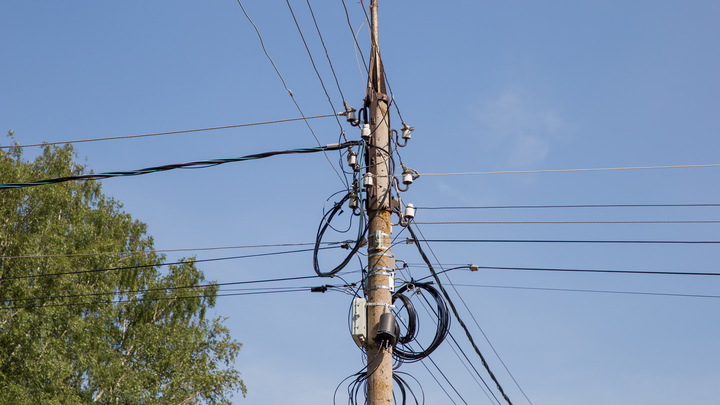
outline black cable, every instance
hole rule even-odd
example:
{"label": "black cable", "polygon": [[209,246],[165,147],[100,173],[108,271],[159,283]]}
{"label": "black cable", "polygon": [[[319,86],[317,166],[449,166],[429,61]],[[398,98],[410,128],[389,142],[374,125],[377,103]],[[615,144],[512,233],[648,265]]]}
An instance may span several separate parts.
{"label": "black cable", "polygon": [[422,239],[423,242],[444,243],[587,243],[591,244],[595,243],[600,244],[720,244],[720,241],[691,241],[647,240],[531,240],[485,239]]}
{"label": "black cable", "polygon": [[440,373],[445,380],[450,386],[455,393],[466,405],[468,404],[447,377],[442,371],[430,356],[426,357]]}
{"label": "black cable", "polygon": [[[193,298],[208,298],[204,295],[195,295],[191,296],[152,297],[144,297],[135,299],[119,300],[73,303],[71,303],[26,306],[20,307],[0,306],[0,310],[14,310],[40,308],[61,307],[86,306],[105,304],[113,304],[133,302],[156,301],[162,301]],[[292,292],[307,292],[307,288],[288,288],[275,291],[266,291],[228,294],[216,294],[215,297],[239,296],[250,295],[261,295],[281,293]]]}
{"label": "black cable", "polygon": [[[53,273],[19,276],[7,277],[3,277],[3,280],[7,280],[24,279],[44,277],[65,275],[95,273],[99,272],[127,270],[154,267],[185,264],[188,261],[177,261],[179,262],[149,264],[145,265],[127,266],[101,269],[83,270]],[[237,256],[206,259],[200,259],[192,260],[193,263],[207,262],[240,259],[258,257],[271,256],[287,254],[313,251],[318,249],[323,250],[340,248],[340,246],[329,247],[310,249],[303,249],[280,252],[273,252],[257,254]]]}
{"label": "black cable", "polygon": [[363,67],[365,67],[366,72],[369,77],[369,68],[367,63],[364,57],[361,47],[360,47],[356,37],[355,32],[350,21],[349,13],[347,9],[347,7],[344,0],[341,0],[344,8],[348,25],[351,31],[351,36],[352,34],[355,44],[356,50],[358,50],[360,54],[361,58],[363,62]]}
{"label": "black cable", "polygon": [[131,171],[121,171],[63,177],[24,183],[10,183],[0,184],[0,189],[6,189],[26,187],[51,184],[77,180],[96,180],[116,177],[133,176],[166,171],[182,168],[205,167],[210,167],[228,163],[260,159],[281,155],[292,154],[302,154],[322,152],[329,150],[337,150],[359,144],[359,140],[340,144],[327,145],[323,147],[291,149],[283,151],[267,152],[255,154],[234,158],[216,159],[151,167],[143,169]]}
{"label": "black cable", "polygon": [[497,206],[482,206],[430,207],[415,207],[416,209],[433,210],[474,209],[533,209],[556,208],[623,208],[656,207],[720,207],[720,204],[586,204],[584,205],[519,205]]}
{"label": "black cable", "polygon": [[[475,373],[480,379],[485,387],[484,389],[479,383],[478,384],[483,391],[492,403],[493,398],[499,405],[499,401],[495,394],[490,388],[485,380],[476,368],[462,348],[457,342],[452,334],[452,332],[448,331],[448,335],[451,340],[464,356],[467,362],[471,366]],[[423,299],[426,303],[422,305],[429,313],[428,308],[433,311],[433,315],[437,317],[437,314],[433,308],[427,297],[423,296]],[[453,350],[458,358],[460,357],[453,348]],[[462,364],[462,359],[460,359],[460,360]],[[427,307],[424,305],[427,304]],[[484,390],[487,388],[487,391]],[[489,396],[492,395],[492,398]],[[465,368],[469,371],[469,369]],[[452,349],[452,343],[451,346]]]}
{"label": "black cable", "polygon": [[256,280],[220,283],[209,283],[201,285],[179,286],[174,286],[123,291],[114,291],[98,293],[77,294],[67,295],[43,296],[36,296],[25,298],[0,298],[0,303],[6,303],[20,301],[45,300],[51,299],[64,298],[92,297],[97,296],[141,294],[157,291],[172,291],[177,290],[227,286],[236,285],[242,285],[264,283],[284,281],[290,281],[317,278],[317,276],[302,276],[296,277]]}
{"label": "black cable", "polygon": [[[296,18],[293,10],[290,4],[289,0],[286,0],[286,2],[301,38],[316,74],[325,93],[332,110],[336,111],[326,87],[325,86],[321,76],[317,68],[311,53],[298,22]],[[322,42],[322,36],[315,20],[314,14],[312,16],[319,34]],[[343,131],[342,125],[339,120],[336,114],[335,116],[336,120],[340,128],[341,132]],[[308,0],[308,8],[309,6],[312,15],[312,9]],[[331,70],[333,65],[330,62]],[[325,47],[326,54],[327,56],[327,50]],[[323,41],[323,47],[325,46]],[[329,54],[328,59],[329,61]],[[333,74],[334,76],[334,69]],[[337,83],[337,76],[336,81]]]}
{"label": "black cable", "polygon": [[333,209],[326,213],[323,217],[316,236],[316,243],[313,252],[313,267],[317,275],[321,277],[332,277],[346,266],[354,255],[358,252],[362,244],[361,241],[366,231],[358,232],[358,237],[349,253],[342,262],[333,269],[326,272],[321,271],[318,258],[318,253],[323,236],[330,224],[334,216],[342,209],[345,202],[353,195],[350,191],[339,202],[334,205]]}
{"label": "black cable", "polygon": [[[407,362],[416,362],[430,355],[443,341],[447,335],[450,325],[450,317],[448,312],[447,305],[438,291],[428,283],[412,283],[413,282],[404,285],[393,294],[393,304],[399,298],[405,305],[405,309],[409,314],[410,320],[407,326],[407,331],[393,351],[393,355]],[[416,288],[426,291],[432,296],[436,303],[438,320],[436,331],[432,341],[424,350],[418,351],[411,349],[408,345],[411,341],[415,340],[417,317],[414,306],[411,303],[408,307],[409,298],[404,297],[403,293],[414,290]]]}
{"label": "black cable", "polygon": [[336,83],[337,87],[342,99],[345,100],[345,98],[341,89],[338,78],[334,70],[329,54],[319,27],[309,0],[306,0],[309,10],[315,26],[322,45],[325,51],[326,57],[328,61],[331,71]]}
{"label": "black cable", "polygon": [[183,130],[133,135],[85,139],[68,141],[46,142],[34,144],[19,145],[19,144],[7,146],[0,146],[0,149],[10,149],[31,147],[46,146],[73,143],[71,144],[90,142],[136,138],[168,135],[207,131],[255,126],[279,123],[329,117],[337,117],[337,113],[330,114],[297,118],[286,119],[270,121],[251,123],[222,126]]}
{"label": "black cable", "polygon": [[490,369],[489,366],[484,357],[475,343],[470,332],[460,317],[455,306],[443,286],[432,265],[423,250],[418,239],[410,225],[408,225],[408,229],[411,234],[419,253],[427,265],[435,280],[452,310],[456,318],[465,332],[471,344],[480,358],[483,365],[490,376],[495,383],[500,392],[509,405],[513,405],[511,401],[504,391],[501,385],[494,374]]}
{"label": "black cable", "polygon": [[720,298],[720,295],[683,294],[669,293],[642,292],[630,291],[597,290],[586,290],[574,289],[554,288],[532,287],[509,286],[489,285],[478,285],[456,284],[457,286],[466,287],[492,288],[509,289],[533,290],[546,291],[578,292],[596,293],[617,294],[639,295],[658,296],[680,297],[699,298]]}

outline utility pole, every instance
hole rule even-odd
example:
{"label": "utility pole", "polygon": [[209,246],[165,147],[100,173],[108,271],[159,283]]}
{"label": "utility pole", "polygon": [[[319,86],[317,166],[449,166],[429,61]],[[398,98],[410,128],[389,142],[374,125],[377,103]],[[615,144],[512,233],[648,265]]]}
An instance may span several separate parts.
{"label": "utility pole", "polygon": [[368,359],[367,405],[392,405],[393,400],[392,347],[380,348],[373,339],[376,335],[381,315],[390,311],[392,300],[391,286],[394,282],[394,258],[390,252],[391,238],[391,202],[389,190],[391,186],[390,171],[390,137],[388,112],[389,100],[386,94],[383,68],[379,51],[378,18],[378,0],[371,0],[371,58],[365,103],[368,108],[371,133],[368,151],[368,176],[373,180],[374,186],[366,186],[369,219],[368,270],[367,294],[368,298],[367,315],[367,327],[368,335],[366,350]]}

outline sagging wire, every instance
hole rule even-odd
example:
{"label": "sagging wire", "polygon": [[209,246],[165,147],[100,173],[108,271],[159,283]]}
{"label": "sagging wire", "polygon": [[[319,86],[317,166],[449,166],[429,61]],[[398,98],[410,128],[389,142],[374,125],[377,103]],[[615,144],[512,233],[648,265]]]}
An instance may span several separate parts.
{"label": "sagging wire", "polygon": [[331,144],[324,146],[308,148],[300,148],[281,151],[266,152],[233,158],[226,158],[156,166],[137,170],[108,172],[56,178],[40,180],[22,183],[8,183],[0,184],[0,189],[7,189],[28,187],[60,183],[69,181],[88,180],[97,180],[118,177],[134,176],[160,172],[183,168],[200,168],[211,167],[223,164],[237,162],[261,159],[279,155],[294,154],[302,154],[322,152],[324,153],[329,150],[340,150],[351,146],[358,145],[361,141],[352,141],[340,144]]}

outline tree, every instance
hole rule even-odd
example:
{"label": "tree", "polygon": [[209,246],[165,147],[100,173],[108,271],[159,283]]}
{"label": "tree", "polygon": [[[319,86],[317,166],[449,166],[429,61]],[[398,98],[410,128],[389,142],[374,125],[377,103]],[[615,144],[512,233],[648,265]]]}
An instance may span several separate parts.
{"label": "tree", "polygon": [[[0,404],[78,404],[82,403],[123,404],[229,404],[229,397],[238,390],[245,394],[247,389],[232,365],[241,345],[231,338],[222,318],[206,319],[206,310],[214,306],[218,287],[207,281],[192,259],[165,266],[165,257],[153,252],[153,239],[146,235],[146,226],[122,211],[120,203],[102,194],[100,182],[86,181],[0,191]],[[0,183],[22,182],[87,173],[85,167],[74,163],[75,151],[68,145],[63,147],[46,147],[33,162],[23,161],[21,148],[0,151]]]}

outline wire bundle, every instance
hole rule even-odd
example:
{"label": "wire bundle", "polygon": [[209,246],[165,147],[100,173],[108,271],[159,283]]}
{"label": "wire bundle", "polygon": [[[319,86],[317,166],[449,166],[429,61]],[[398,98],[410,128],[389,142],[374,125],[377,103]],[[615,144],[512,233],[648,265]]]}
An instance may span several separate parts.
{"label": "wire bundle", "polygon": [[[400,300],[408,314],[408,321],[406,326],[406,333],[402,336],[398,336],[398,344],[393,351],[393,355],[401,361],[412,362],[420,361],[431,354],[444,340],[449,332],[450,322],[450,316],[447,305],[440,292],[429,283],[409,283],[402,286],[393,296],[393,305],[396,300]],[[429,293],[435,301],[436,305],[435,315],[438,317],[437,326],[434,337],[431,343],[423,349],[419,350],[413,350],[410,344],[416,340],[416,334],[419,329],[418,316],[414,306],[409,297],[403,294],[408,291],[412,291],[417,289],[417,294],[422,294],[421,289]]]}
{"label": "wire bundle", "polygon": [[[393,379],[395,383],[393,390],[393,404],[404,405],[412,404],[419,405],[424,405],[425,401],[424,393],[422,387],[416,379],[407,373],[397,372],[393,372]],[[348,405],[362,405],[367,404],[367,385],[368,373],[364,371],[350,376],[341,382],[336,389],[333,399],[333,403],[336,404],[336,399],[337,391],[344,382],[354,377],[356,378],[348,384]],[[420,389],[420,394],[419,398],[413,391],[408,383],[401,375],[410,377],[417,383]]]}

